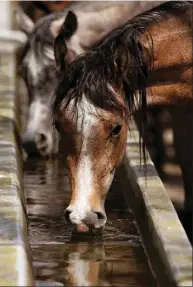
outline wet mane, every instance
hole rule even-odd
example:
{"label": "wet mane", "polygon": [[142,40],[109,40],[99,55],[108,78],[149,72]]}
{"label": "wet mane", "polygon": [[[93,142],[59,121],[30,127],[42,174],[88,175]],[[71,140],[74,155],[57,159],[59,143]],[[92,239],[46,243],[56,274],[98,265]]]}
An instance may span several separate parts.
{"label": "wet mane", "polygon": [[[176,1],[170,1],[139,15],[130,20],[125,24],[119,27],[109,34],[97,47],[93,47],[92,51],[84,55],[79,56],[68,68],[65,74],[63,74],[57,89],[53,107],[53,114],[55,114],[59,105],[65,99],[68,104],[73,98],[77,101],[81,100],[83,94],[96,106],[103,108],[110,108],[114,107],[120,108],[120,103],[117,99],[116,94],[109,89],[109,85],[119,90],[122,85],[131,114],[135,108],[135,104],[136,90],[138,90],[139,98],[138,104],[140,109],[144,110],[146,106],[146,85],[148,74],[153,65],[153,43],[150,35],[146,31],[149,26],[170,16],[176,15],[183,10],[185,10],[192,6],[192,2]],[[148,51],[144,46],[141,40],[141,36],[146,35],[149,45]],[[125,56],[124,67],[120,67],[119,49],[120,48],[120,54]],[[117,68],[115,71],[115,60]],[[117,50],[118,55],[115,56]]]}

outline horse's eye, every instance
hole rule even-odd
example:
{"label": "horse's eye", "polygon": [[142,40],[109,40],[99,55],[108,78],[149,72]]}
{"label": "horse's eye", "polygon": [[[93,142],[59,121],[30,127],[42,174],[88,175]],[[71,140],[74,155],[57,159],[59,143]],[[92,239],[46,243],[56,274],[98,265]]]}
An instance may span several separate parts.
{"label": "horse's eye", "polygon": [[111,134],[112,137],[116,137],[119,136],[119,135],[121,131],[122,125],[120,124],[118,124],[112,129]]}

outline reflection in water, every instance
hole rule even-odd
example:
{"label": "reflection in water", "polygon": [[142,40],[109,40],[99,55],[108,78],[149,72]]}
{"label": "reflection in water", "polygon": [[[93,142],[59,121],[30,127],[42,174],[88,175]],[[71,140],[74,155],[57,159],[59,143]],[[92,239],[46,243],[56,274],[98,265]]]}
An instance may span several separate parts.
{"label": "reflection in water", "polygon": [[118,179],[115,180],[107,198],[106,207],[108,221],[102,236],[81,235],[73,232],[72,227],[64,223],[64,210],[67,206],[70,199],[70,190],[66,171],[63,166],[58,160],[46,161],[29,160],[25,163],[24,170],[24,180],[29,219],[29,237],[32,249],[33,263],[36,275],[36,285],[39,286],[157,286],[151,272],[135,225],[133,216],[128,209],[120,192],[120,184]]}
{"label": "reflection in water", "polygon": [[54,286],[58,285],[61,286],[157,286],[151,274],[142,249],[138,244],[136,246],[126,242],[120,243],[110,243],[104,242],[98,243],[80,242],[76,243],[43,245],[36,245],[32,246],[32,251],[36,273],[37,285],[47,286],[47,282],[53,282]]}
{"label": "reflection in water", "polygon": [[68,265],[69,263],[68,269],[67,267],[69,277],[68,278],[68,283],[74,286],[96,286],[100,285],[98,281],[99,281],[99,277],[100,263],[102,259],[103,261],[105,257],[104,250],[103,246],[92,245],[86,244],[78,244],[74,246],[75,250],[72,250],[72,247],[70,246],[68,257]]}

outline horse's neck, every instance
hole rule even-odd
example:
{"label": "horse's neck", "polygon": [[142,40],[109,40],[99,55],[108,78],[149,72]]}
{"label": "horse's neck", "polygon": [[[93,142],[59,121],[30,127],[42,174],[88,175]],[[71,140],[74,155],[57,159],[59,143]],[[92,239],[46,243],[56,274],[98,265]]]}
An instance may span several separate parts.
{"label": "horse's neck", "polygon": [[149,78],[149,85],[151,88],[151,95],[148,99],[149,103],[158,104],[177,104],[180,102],[187,104],[192,97],[192,27],[190,24],[191,14],[190,16],[191,10],[179,16],[170,17],[166,20],[152,26],[148,30],[153,38],[154,62],[154,66]]}
{"label": "horse's neck", "polygon": [[77,47],[75,53],[80,54],[86,51],[92,46],[99,42],[112,30],[120,25],[124,24],[128,20],[138,14],[142,12],[150,9],[164,2],[160,1],[154,2],[150,1],[144,2],[145,1],[121,2],[101,2],[100,4],[96,1],[90,6],[90,10],[85,13],[85,11],[76,9],[76,13],[78,20],[78,29],[76,33],[72,36],[67,45],[71,48],[73,47]]}
{"label": "horse's neck", "polygon": [[[160,66],[164,67],[171,64],[172,60],[176,61],[176,57],[180,53],[185,55],[187,54],[185,50],[190,50],[190,46],[186,47],[186,40],[189,44],[190,37],[192,37],[192,23],[190,23],[191,16],[191,11],[181,12],[181,15],[174,15],[166,18],[159,22],[160,23],[155,23],[148,28],[148,32],[151,36],[153,41],[153,45],[155,57],[155,61],[154,66]],[[177,47],[182,47],[177,51]],[[182,51],[181,49],[186,48]]]}

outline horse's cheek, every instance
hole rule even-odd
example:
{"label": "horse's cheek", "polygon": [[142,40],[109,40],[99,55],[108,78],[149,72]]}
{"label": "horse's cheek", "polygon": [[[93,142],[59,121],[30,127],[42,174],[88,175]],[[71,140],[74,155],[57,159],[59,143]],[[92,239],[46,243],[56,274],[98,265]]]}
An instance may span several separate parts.
{"label": "horse's cheek", "polygon": [[115,142],[115,144],[112,150],[112,161],[115,163],[112,165],[117,166],[118,166],[122,160],[125,152],[126,144],[126,139],[123,135],[116,144]]}

